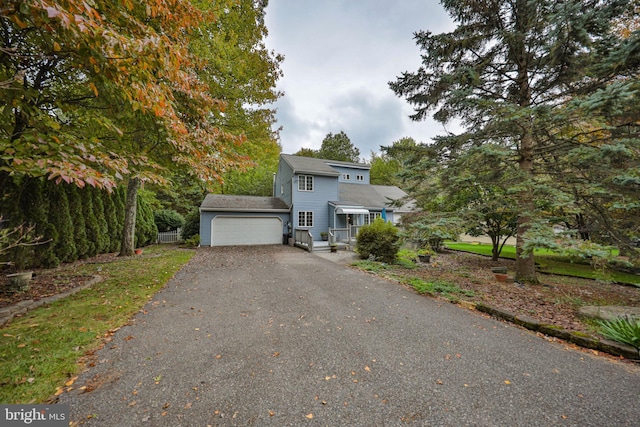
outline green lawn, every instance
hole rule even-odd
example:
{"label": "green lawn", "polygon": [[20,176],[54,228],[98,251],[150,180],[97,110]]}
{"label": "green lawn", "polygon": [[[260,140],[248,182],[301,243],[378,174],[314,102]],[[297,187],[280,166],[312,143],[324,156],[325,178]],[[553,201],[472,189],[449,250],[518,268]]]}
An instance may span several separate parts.
{"label": "green lawn", "polygon": [[[640,277],[636,275],[612,270],[596,270],[589,264],[585,262],[576,262],[569,257],[557,255],[551,251],[544,249],[534,251],[536,263],[540,272],[565,275],[584,278],[604,280],[640,286]],[[444,245],[450,249],[480,254],[482,255],[491,256],[492,246],[489,244],[478,244],[468,243],[448,242]],[[501,253],[500,258],[515,259],[515,247],[505,245]]]}
{"label": "green lawn", "polygon": [[88,289],[49,305],[34,310],[1,328],[0,349],[0,402],[13,404],[20,403],[38,403],[47,401],[68,383],[70,387],[74,377],[81,369],[78,359],[100,347],[104,337],[109,336],[110,332],[126,324],[131,317],[188,262],[196,251],[159,245],[145,248],[144,255],[119,259],[111,263],[97,264],[87,264],[76,268],[77,274],[86,275],[100,274],[106,280]]}

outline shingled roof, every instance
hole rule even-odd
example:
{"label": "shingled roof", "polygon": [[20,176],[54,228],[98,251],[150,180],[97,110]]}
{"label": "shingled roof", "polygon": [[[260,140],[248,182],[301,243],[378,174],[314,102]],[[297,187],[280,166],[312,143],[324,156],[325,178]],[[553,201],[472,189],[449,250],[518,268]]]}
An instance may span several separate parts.
{"label": "shingled roof", "polygon": [[233,211],[256,212],[289,212],[289,207],[282,199],[275,197],[245,196],[213,194],[208,194],[205,198],[200,207],[200,211]]}
{"label": "shingled roof", "polygon": [[312,158],[285,154],[281,154],[281,158],[292,168],[294,173],[301,174],[310,174],[328,176],[338,176],[341,174],[336,170],[329,165],[346,166],[361,169],[370,169],[370,165],[365,164],[331,160]]}
{"label": "shingled roof", "polygon": [[400,207],[390,207],[391,203],[395,200],[408,196],[405,192],[399,188],[394,186],[370,185],[359,184],[339,183],[339,195],[340,201],[336,203],[343,204],[348,203],[356,205],[360,205],[369,208],[374,208],[387,207],[391,210],[394,210],[407,212],[411,210],[412,206],[411,202],[407,203]]}

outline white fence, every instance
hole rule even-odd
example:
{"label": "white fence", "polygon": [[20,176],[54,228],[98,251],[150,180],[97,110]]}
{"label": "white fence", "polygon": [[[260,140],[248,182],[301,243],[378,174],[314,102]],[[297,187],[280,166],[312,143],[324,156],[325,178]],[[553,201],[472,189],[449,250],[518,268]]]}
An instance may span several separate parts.
{"label": "white fence", "polygon": [[181,229],[165,232],[159,232],[157,238],[157,243],[175,243],[181,241],[181,237],[180,236],[181,232]]}

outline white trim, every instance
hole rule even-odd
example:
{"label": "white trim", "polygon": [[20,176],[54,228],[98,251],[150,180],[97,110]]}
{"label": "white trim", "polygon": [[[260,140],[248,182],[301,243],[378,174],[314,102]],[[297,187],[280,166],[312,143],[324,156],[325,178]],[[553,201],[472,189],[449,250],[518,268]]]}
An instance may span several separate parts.
{"label": "white trim", "polygon": [[340,207],[336,209],[336,213],[339,214],[369,214],[369,210],[362,208],[344,208]]}

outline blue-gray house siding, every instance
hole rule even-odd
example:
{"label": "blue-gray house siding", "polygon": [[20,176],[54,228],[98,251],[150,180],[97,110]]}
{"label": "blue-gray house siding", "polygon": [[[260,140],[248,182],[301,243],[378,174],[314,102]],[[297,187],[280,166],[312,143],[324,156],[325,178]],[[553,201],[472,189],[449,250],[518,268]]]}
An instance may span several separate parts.
{"label": "blue-gray house siding", "polygon": [[[331,228],[345,228],[351,225],[360,225],[368,223],[385,210],[387,220],[393,222],[399,209],[390,205],[391,201],[407,195],[397,187],[370,185],[370,165],[364,164],[302,157],[282,154],[278,165],[278,169],[273,181],[273,197],[208,195],[201,206],[200,233],[202,245],[212,245],[212,229],[219,236],[226,235],[231,237],[233,233],[225,232],[228,221],[221,222],[216,220],[216,226],[212,228],[212,223],[217,216],[234,218],[236,228],[241,228],[243,218],[279,218],[278,226],[282,227],[283,241],[296,229],[309,230],[314,240],[321,240],[321,232],[326,232]],[[262,230],[275,230],[276,221],[267,221],[263,219],[251,224],[255,233],[259,234]],[[299,216],[300,212],[313,212],[313,225],[301,224]],[[301,189],[298,185],[302,182],[309,184],[312,179],[312,188],[306,187]]]}

